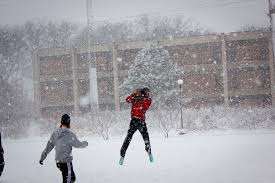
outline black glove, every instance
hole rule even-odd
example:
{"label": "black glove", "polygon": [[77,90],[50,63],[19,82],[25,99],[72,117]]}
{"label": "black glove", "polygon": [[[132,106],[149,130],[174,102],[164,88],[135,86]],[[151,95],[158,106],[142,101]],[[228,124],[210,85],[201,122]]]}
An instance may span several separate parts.
{"label": "black glove", "polygon": [[38,162],[42,165],[43,165],[43,161],[41,160]]}
{"label": "black glove", "polygon": [[83,141],[84,146],[88,146],[88,142],[87,141]]}

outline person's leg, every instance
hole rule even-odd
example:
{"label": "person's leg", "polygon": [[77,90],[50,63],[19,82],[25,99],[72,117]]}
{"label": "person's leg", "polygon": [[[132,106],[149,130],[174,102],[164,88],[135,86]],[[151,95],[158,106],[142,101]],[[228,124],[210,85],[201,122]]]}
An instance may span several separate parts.
{"label": "person's leg", "polygon": [[121,157],[125,157],[126,152],[131,141],[133,135],[137,129],[137,127],[136,122],[134,118],[133,117],[130,123],[130,126],[126,137],[122,146],[120,152]]}
{"label": "person's leg", "polygon": [[58,163],[56,164],[58,168],[62,173],[62,177],[63,179],[62,183],[71,183],[75,182],[76,179],[75,174],[73,170],[73,167],[72,162],[67,162],[69,163]]}
{"label": "person's leg", "polygon": [[148,132],[147,127],[145,121],[140,121],[141,123],[140,127],[139,125],[139,130],[143,138],[145,145],[145,149],[150,155],[151,153],[151,146]]}
{"label": "person's leg", "polygon": [[71,183],[75,182],[76,178],[73,168],[72,162],[68,162],[70,163],[67,163],[68,171],[67,183]]}
{"label": "person's leg", "polygon": [[62,183],[67,183],[68,170],[67,165],[66,163],[58,163],[56,164],[58,168],[62,173],[62,179],[63,179]]}

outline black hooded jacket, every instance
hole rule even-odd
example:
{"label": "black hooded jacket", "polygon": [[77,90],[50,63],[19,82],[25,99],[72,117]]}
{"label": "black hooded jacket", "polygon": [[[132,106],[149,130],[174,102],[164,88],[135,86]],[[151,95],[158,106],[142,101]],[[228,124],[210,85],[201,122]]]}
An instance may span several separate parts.
{"label": "black hooded jacket", "polygon": [[4,155],[4,151],[2,146],[1,135],[1,131],[0,133],[0,164],[3,164],[4,160],[3,153]]}

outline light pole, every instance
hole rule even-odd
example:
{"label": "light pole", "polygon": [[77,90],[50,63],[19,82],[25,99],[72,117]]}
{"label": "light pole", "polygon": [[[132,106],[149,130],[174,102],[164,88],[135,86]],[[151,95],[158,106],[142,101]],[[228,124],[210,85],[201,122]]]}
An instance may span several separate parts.
{"label": "light pole", "polygon": [[182,87],[183,81],[184,80],[180,79],[177,81],[180,87],[180,108],[181,122],[181,129],[183,129],[183,125],[182,114]]}

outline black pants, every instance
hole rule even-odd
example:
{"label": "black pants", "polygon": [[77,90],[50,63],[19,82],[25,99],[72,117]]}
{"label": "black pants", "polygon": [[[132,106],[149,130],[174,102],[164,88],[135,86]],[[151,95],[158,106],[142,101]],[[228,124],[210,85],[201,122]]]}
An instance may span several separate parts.
{"label": "black pants", "polygon": [[73,170],[73,167],[72,162],[67,162],[69,163],[58,163],[56,164],[59,169],[62,173],[63,181],[62,183],[71,183],[75,182],[76,179],[75,174]]}
{"label": "black pants", "polygon": [[145,150],[149,153],[151,153],[151,148],[149,136],[145,121],[136,118],[132,118],[128,132],[123,144],[120,151],[120,155],[123,157],[125,157],[126,152],[130,143],[132,139],[133,134],[137,131],[135,130],[139,130],[142,136],[145,143]]}
{"label": "black pants", "polygon": [[1,176],[4,168],[5,162],[4,161],[4,157],[2,153],[0,153],[0,176]]}

